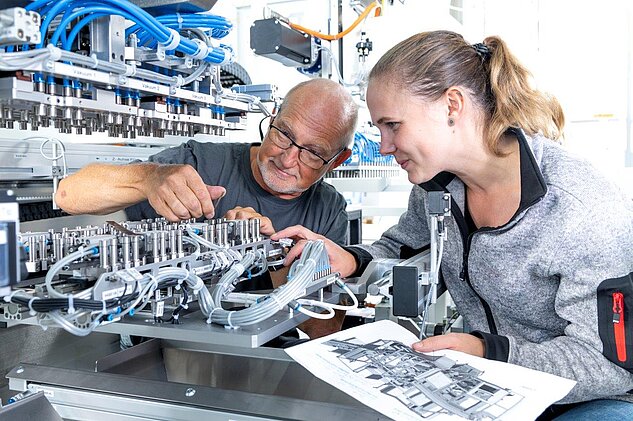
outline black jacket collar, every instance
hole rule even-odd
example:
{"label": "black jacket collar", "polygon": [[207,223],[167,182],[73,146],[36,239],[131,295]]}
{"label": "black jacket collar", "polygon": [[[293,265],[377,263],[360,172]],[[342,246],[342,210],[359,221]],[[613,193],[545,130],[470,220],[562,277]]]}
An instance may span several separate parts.
{"label": "black jacket collar", "polygon": [[540,200],[547,193],[547,187],[541,171],[522,130],[514,128],[510,128],[509,132],[518,138],[520,150],[521,194],[521,202],[517,214],[528,208]]}

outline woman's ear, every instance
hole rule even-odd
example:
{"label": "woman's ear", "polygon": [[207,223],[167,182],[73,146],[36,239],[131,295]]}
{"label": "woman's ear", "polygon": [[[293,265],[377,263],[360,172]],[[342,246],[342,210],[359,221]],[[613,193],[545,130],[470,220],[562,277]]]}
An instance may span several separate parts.
{"label": "woman's ear", "polygon": [[464,102],[465,98],[463,94],[462,88],[454,86],[449,88],[446,92],[445,95],[448,112],[447,118],[458,119],[463,112],[464,108]]}

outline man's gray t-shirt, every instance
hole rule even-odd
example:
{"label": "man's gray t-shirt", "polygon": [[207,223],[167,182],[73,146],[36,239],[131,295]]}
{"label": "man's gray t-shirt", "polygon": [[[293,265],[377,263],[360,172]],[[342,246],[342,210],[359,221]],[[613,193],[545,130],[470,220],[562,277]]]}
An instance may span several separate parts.
{"label": "man's gray t-shirt", "polygon": [[[244,207],[251,207],[264,216],[269,217],[277,231],[293,225],[301,225],[342,245],[345,244],[347,227],[346,203],[343,197],[330,185],[321,180],[313,185],[300,196],[289,200],[278,198],[263,189],[257,182],[252,173],[250,161],[250,148],[258,144],[226,143],[202,143],[192,140],[179,146],[164,150],[150,157],[148,161],[169,164],[189,164],[197,170],[205,184],[224,186],[227,192],[219,203],[214,215],[220,217],[237,206]],[[127,216],[131,221],[159,216],[146,201],[126,208]]]}

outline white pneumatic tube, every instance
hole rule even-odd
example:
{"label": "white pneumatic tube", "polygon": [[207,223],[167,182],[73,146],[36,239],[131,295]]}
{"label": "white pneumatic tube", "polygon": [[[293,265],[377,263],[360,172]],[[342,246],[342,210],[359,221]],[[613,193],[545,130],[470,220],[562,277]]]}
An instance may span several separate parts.
{"label": "white pneumatic tube", "polygon": [[[275,290],[263,299],[247,308],[235,311],[228,311],[219,307],[220,301],[216,300],[217,307],[213,309],[206,321],[232,327],[251,325],[267,319],[284,308],[292,301],[303,295],[306,289],[313,280],[314,273],[329,266],[329,262],[323,241],[312,241],[307,243],[299,260],[292,265],[288,276],[288,282]],[[221,296],[226,290],[222,289],[214,293],[214,297]]]}

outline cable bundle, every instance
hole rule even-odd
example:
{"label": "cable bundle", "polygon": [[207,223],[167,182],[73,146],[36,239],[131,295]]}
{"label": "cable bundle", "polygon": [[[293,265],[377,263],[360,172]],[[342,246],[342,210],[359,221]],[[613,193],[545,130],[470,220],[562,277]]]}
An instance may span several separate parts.
{"label": "cable bundle", "polygon": [[[207,322],[220,324],[231,327],[236,327],[250,325],[260,322],[269,318],[303,295],[313,281],[315,273],[330,268],[329,261],[324,245],[322,241],[310,241],[306,245],[299,260],[294,262],[288,274],[288,282],[278,288],[258,302],[245,309],[234,311],[228,311],[221,308],[221,299],[225,298],[232,290],[229,287],[230,283],[228,279],[220,281],[213,295],[216,306],[208,315]],[[232,274],[229,279],[234,279]]]}
{"label": "cable bundle", "polygon": [[[156,276],[146,274],[136,282],[131,293],[125,294],[118,298],[106,300],[86,299],[78,297],[91,295],[93,287],[78,294],[61,294],[50,285],[47,290],[48,294],[60,298],[43,298],[37,297],[20,290],[15,291],[12,295],[5,297],[5,301],[19,304],[29,309],[33,315],[37,314],[39,325],[45,328],[51,325],[58,325],[74,335],[84,336],[90,333],[102,323],[129,315],[133,316],[137,311],[141,311],[153,297],[155,291],[172,286],[179,288],[183,282],[197,295],[201,308],[205,314],[209,313],[214,306],[210,293],[200,278],[186,269],[174,267],[164,267],[159,270]],[[55,275],[59,268],[68,264],[72,261],[92,253],[93,249],[77,251],[63,259],[63,264],[57,267],[53,266],[49,272],[51,278]],[[177,320],[179,312],[186,307],[188,296],[185,289],[184,299],[172,314],[172,319]],[[81,324],[88,324],[84,328]]]}
{"label": "cable bundle", "polygon": [[[225,18],[220,16],[208,14],[170,14],[156,17],[156,20],[167,27],[179,31],[185,29],[189,30],[206,28],[210,32],[202,31],[206,36],[217,39],[223,38],[229,33],[232,28],[232,24]],[[139,40],[139,46],[143,46],[152,41],[148,46],[153,49],[156,45],[156,41],[153,38],[151,33],[137,24],[126,30],[126,38],[132,34],[136,34]]]}
{"label": "cable bundle", "polygon": [[[210,34],[212,38],[222,38],[229,32],[232,26],[229,21],[219,16],[190,14],[186,15],[168,15],[156,18],[137,6],[124,0],[103,0],[86,2],[81,0],[37,0],[27,6],[26,9],[36,11],[44,17],[41,27],[41,42],[37,47],[42,49],[50,25],[58,15],[61,19],[60,23],[53,33],[49,42],[55,45],[61,40],[62,48],[66,50],[70,49],[74,40],[82,28],[93,20],[104,16],[117,15],[136,23],[126,34],[138,32],[147,42],[151,40],[152,45],[160,44],[168,51],[177,51],[209,63],[220,64],[230,63],[233,59],[232,48],[223,45],[211,46],[206,43],[180,37],[179,29],[190,26],[194,28],[207,27],[211,29]],[[70,32],[66,33],[67,26],[80,17],[79,22],[73,26]]]}
{"label": "cable bundle", "polygon": [[[199,276],[188,269],[186,263],[183,267],[165,266],[154,272],[140,272],[132,267],[114,272],[102,273],[96,285],[103,281],[116,280],[122,281],[125,287],[121,288],[121,283],[113,284],[113,288],[121,289],[115,298],[99,299],[98,289],[105,296],[103,289],[93,286],[76,293],[63,293],[53,285],[53,279],[62,271],[68,271],[71,265],[84,264],[99,256],[99,247],[79,246],[77,250],[62,258],[51,267],[45,278],[46,296],[37,296],[24,290],[17,290],[5,298],[5,302],[12,302],[30,310],[31,315],[37,315],[38,322],[45,330],[48,326],[58,325],[74,335],[85,336],[104,323],[111,322],[144,309],[155,296],[156,291],[171,287],[183,290],[183,297],[168,321],[177,323],[180,312],[186,308],[191,294],[195,295],[208,323],[216,323],[231,327],[247,326],[268,319],[287,306],[291,309],[315,318],[328,318],[333,316],[335,309],[348,310],[356,307],[358,303],[351,291],[340,280],[336,283],[349,294],[354,302],[353,306],[343,306],[302,298],[314,281],[316,274],[330,269],[327,252],[322,241],[307,242],[300,258],[290,268],[288,282],[267,295],[254,298],[247,295],[245,300],[251,303],[250,307],[236,311],[226,311],[221,306],[222,300],[227,299],[245,272],[257,269],[259,275],[268,268],[264,250],[250,251],[242,255],[231,248],[220,248],[197,235],[193,226],[187,225],[189,235],[182,239],[194,247],[191,257],[196,260],[207,254],[214,256],[223,255],[212,269],[218,273],[223,273],[212,294]],[[311,311],[307,307],[326,309],[328,313],[322,314]],[[201,252],[201,246],[209,250]],[[116,289],[107,289],[110,293]]]}

